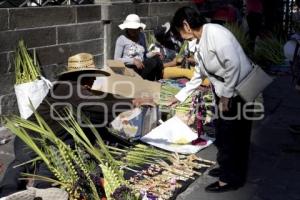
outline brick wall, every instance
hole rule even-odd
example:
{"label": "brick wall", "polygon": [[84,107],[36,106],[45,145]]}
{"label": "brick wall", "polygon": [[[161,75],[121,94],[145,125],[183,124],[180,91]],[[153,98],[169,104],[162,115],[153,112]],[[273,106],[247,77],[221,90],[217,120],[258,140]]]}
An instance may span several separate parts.
{"label": "brick wall", "polygon": [[189,2],[179,1],[181,2],[147,3],[138,4],[128,3],[118,3],[97,5],[79,6],[67,6],[36,8],[22,8],[0,9],[0,73],[1,77],[0,82],[0,115],[18,112],[13,86],[15,81],[14,64],[14,52],[18,40],[23,38],[28,47],[31,51],[35,49],[45,77],[51,80],[55,80],[56,74],[64,70],[68,57],[80,52],[87,52],[93,54],[97,65],[102,66],[105,59],[113,57],[115,40],[121,32],[118,27],[128,14],[133,13],[137,13],[147,25],[147,29],[152,29],[156,26],[170,20],[177,8],[189,4]]}

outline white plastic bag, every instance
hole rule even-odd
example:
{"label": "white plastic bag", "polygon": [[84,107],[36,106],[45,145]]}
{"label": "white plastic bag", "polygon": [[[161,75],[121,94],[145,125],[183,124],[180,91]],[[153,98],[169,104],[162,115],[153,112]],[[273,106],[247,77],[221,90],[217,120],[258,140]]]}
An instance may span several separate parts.
{"label": "white plastic bag", "polygon": [[45,97],[49,91],[49,90],[52,86],[52,83],[47,79],[43,77],[40,78],[42,79],[30,82],[17,85],[14,86],[15,92],[16,94],[19,111],[22,118],[26,119],[33,114],[33,112],[30,106],[30,100],[36,110],[37,106],[38,107]]}
{"label": "white plastic bag", "polygon": [[213,141],[208,138],[202,138],[208,141],[207,142],[206,145],[194,145],[190,144],[193,140],[197,139],[198,135],[180,119],[176,115],[163,123],[159,126],[155,128],[149,133],[141,138],[141,141],[165,150],[185,154],[191,154],[196,153],[212,144]]}
{"label": "white plastic bag", "polygon": [[111,125],[113,129],[119,131],[121,135],[119,136],[124,136],[128,139],[138,139],[148,133],[154,128],[157,126],[159,118],[159,112],[158,107],[154,107],[148,106],[147,107],[143,107],[135,108],[131,110],[121,113],[118,117],[111,122]]}

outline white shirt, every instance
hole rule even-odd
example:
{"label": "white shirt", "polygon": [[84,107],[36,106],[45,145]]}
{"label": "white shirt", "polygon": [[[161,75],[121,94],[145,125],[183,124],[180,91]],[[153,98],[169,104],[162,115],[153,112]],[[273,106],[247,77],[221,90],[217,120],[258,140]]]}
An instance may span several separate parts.
{"label": "white shirt", "polygon": [[[196,46],[196,52],[194,56],[196,61],[196,65],[194,74],[191,80],[186,85],[175,97],[182,102],[196,89],[200,86],[204,78],[207,77],[215,88],[215,91],[218,97],[225,97],[230,98],[237,95],[235,91],[236,85],[251,71],[252,67],[248,59],[239,43],[230,31],[221,25],[208,23],[208,24],[203,25],[202,34],[200,39]],[[221,77],[226,81],[222,82],[208,74],[203,66],[203,63],[209,72]]]}

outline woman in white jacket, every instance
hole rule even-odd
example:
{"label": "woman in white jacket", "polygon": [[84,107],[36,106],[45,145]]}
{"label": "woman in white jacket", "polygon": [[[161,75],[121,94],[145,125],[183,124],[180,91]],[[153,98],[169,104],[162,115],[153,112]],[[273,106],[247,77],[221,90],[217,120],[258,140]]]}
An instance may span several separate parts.
{"label": "woman in white jacket", "polygon": [[251,113],[244,112],[246,103],[235,93],[235,88],[240,81],[251,71],[252,67],[242,48],[232,33],[221,25],[206,23],[205,18],[196,10],[190,7],[183,7],[176,12],[172,22],[172,29],[175,34],[179,34],[182,38],[196,43],[196,51],[195,55],[196,65],[194,76],[186,85],[175,97],[171,104],[182,102],[195,90],[199,87],[205,77],[209,79],[215,92],[218,115],[216,121],[216,139],[215,143],[218,150],[217,156],[217,160],[219,167],[212,170],[208,174],[219,177],[218,181],[206,187],[206,191],[211,192],[222,192],[237,189],[245,183],[246,177],[251,128]]}

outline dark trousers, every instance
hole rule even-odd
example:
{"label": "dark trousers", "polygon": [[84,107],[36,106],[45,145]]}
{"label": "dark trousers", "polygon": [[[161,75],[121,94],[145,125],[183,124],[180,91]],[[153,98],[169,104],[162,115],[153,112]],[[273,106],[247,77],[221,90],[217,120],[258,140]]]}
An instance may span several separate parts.
{"label": "dark trousers", "polygon": [[155,56],[151,58],[147,58],[143,61],[144,67],[143,69],[139,69],[134,65],[125,65],[130,68],[131,68],[136,72],[144,79],[152,81],[158,80],[162,78],[163,64],[161,60],[158,56]]}
{"label": "dark trousers", "polygon": [[[37,157],[37,155],[20,139],[16,136],[14,143],[15,159],[8,167],[2,181],[0,185],[0,198],[16,192],[20,190],[26,190],[27,181],[19,179],[22,177],[20,173],[33,173],[35,170],[35,174],[48,177],[53,177],[47,166],[42,162],[38,162],[35,168],[32,164],[28,164],[20,166],[15,168],[14,166],[22,164],[33,159]],[[52,187],[50,183],[42,181],[34,181],[34,187],[41,188],[45,188]]]}
{"label": "dark trousers", "polygon": [[[251,127],[252,123],[243,116],[243,107],[246,103],[238,96],[230,99],[229,107],[229,111],[221,113],[216,121],[216,137],[215,144],[218,150],[217,157],[217,161],[219,165],[221,170],[220,181],[228,183],[236,184],[241,186],[245,183],[247,174],[248,158],[250,142]],[[233,117],[235,116],[241,117],[238,119],[226,119],[226,117]],[[217,106],[219,103],[219,99],[218,96],[216,100]],[[247,113],[247,116],[252,117],[252,113]],[[239,115],[238,111],[240,107],[241,112]]]}

